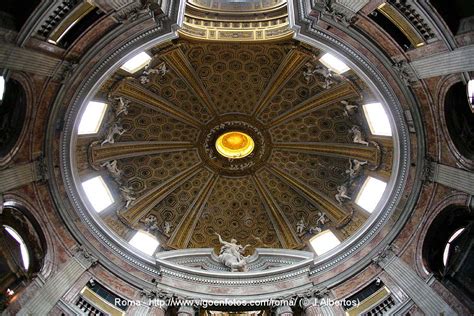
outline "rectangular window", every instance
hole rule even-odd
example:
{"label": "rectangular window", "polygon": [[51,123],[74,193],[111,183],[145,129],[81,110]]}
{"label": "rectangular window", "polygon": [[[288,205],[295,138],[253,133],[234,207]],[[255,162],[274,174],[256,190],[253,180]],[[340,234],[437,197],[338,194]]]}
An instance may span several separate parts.
{"label": "rectangular window", "polygon": [[385,182],[369,176],[365,181],[360,190],[355,201],[356,205],[357,204],[371,214],[374,211],[382,196],[385,190],[387,183]]}
{"label": "rectangular window", "polygon": [[321,57],[319,61],[328,68],[334,72],[338,74],[341,74],[351,69],[343,62],[334,56],[328,53],[327,53]]}
{"label": "rectangular window", "polygon": [[468,83],[467,87],[468,101],[469,104],[471,108],[471,110],[474,114],[474,79],[471,79]]}
{"label": "rectangular window", "polygon": [[0,76],[0,101],[4,100],[3,99],[3,97],[5,90],[5,81],[3,76]]}
{"label": "rectangular window", "polygon": [[132,74],[136,72],[148,64],[151,59],[151,57],[145,52],[141,52],[126,62],[121,68],[122,69]]}
{"label": "rectangular window", "polygon": [[99,129],[105,114],[107,108],[107,104],[100,102],[90,101],[87,106],[81,118],[78,130],[78,134],[81,135],[89,134],[93,134],[97,133]]}
{"label": "rectangular window", "polygon": [[82,186],[91,204],[97,212],[101,212],[109,206],[114,202],[114,200],[106,184],[101,176],[97,176],[82,183]]}
{"label": "rectangular window", "polygon": [[323,254],[334,248],[340,244],[340,242],[338,238],[329,230],[325,230],[310,239],[310,243],[312,247],[318,256]]}
{"label": "rectangular window", "polygon": [[368,104],[364,104],[363,107],[364,114],[368,123],[370,130],[373,135],[388,136],[392,136],[391,126],[387,115],[381,103],[372,103]]}
{"label": "rectangular window", "polygon": [[132,246],[145,253],[149,255],[153,255],[159,244],[158,240],[155,237],[148,233],[143,231],[137,231],[137,232],[132,238],[129,242]]}

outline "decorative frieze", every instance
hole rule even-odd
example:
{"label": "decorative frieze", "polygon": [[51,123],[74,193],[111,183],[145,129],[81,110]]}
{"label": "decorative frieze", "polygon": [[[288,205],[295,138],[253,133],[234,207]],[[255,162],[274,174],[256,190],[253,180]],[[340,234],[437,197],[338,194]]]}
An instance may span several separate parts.
{"label": "decorative frieze", "polygon": [[43,76],[51,77],[57,70],[61,63],[60,59],[46,55],[36,51],[7,44],[2,43],[0,46],[0,68],[9,69],[17,71],[22,71]]}
{"label": "decorative frieze", "polygon": [[379,265],[400,287],[415,303],[426,315],[437,315],[441,314],[448,315],[457,315],[448,304],[422,279],[401,259],[395,255],[391,247],[387,247],[372,260]]}
{"label": "decorative frieze", "polygon": [[45,175],[42,171],[41,166],[43,165],[38,161],[30,163],[21,165],[15,165],[9,168],[0,171],[0,193],[4,192],[20,187],[29,183],[44,179]]}
{"label": "decorative frieze", "polygon": [[463,72],[474,71],[474,45],[469,45],[447,52],[430,55],[430,56],[413,61],[410,64],[416,72],[418,77],[422,79],[427,78]]}
{"label": "decorative frieze", "polygon": [[431,177],[433,181],[438,183],[449,187],[469,194],[474,196],[474,172],[471,172],[457,168],[431,162]]}

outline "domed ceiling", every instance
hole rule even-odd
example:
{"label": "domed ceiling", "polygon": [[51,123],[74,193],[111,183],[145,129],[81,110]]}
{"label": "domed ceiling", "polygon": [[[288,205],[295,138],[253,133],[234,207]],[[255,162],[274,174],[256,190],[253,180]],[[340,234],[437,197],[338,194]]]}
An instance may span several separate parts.
{"label": "domed ceiling", "polygon": [[[391,176],[394,144],[392,137],[372,135],[361,105],[377,101],[363,81],[351,70],[340,75],[327,69],[320,61],[323,52],[293,41],[252,44],[213,43],[178,40],[147,51],[152,58],[148,65],[134,73],[119,69],[104,82],[92,100],[108,104],[98,132],[75,136],[75,163],[80,183],[100,175],[110,191],[112,203],[98,214],[98,218],[111,232],[127,241],[139,230],[147,231],[158,239],[162,249],[219,247],[216,231],[226,240],[237,239],[239,243],[259,247],[302,249],[309,245],[309,238],[328,228],[342,241],[354,234],[371,215],[356,203],[357,195],[368,176],[388,182]],[[252,140],[253,148],[244,156],[225,157],[216,147],[216,141],[227,132],[224,145],[238,152]],[[89,211],[94,212],[85,198]]]}

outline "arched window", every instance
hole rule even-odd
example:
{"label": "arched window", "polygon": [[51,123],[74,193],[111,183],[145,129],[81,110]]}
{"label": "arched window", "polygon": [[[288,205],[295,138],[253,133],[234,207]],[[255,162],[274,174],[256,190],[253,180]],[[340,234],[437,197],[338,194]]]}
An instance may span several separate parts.
{"label": "arched window", "polygon": [[446,94],[444,108],[447,128],[451,138],[459,153],[468,159],[474,160],[474,113],[471,112],[466,95],[466,88],[464,84],[460,82],[458,82],[451,87]]}
{"label": "arched window", "polygon": [[32,216],[25,210],[15,207],[5,206],[0,217],[0,312],[7,306],[11,299],[14,299],[15,295],[23,290],[38,272],[42,269],[44,260],[46,253],[46,243],[45,238],[38,224]]}
{"label": "arched window", "polygon": [[24,243],[23,239],[17,231],[11,227],[6,225],[4,225],[4,227],[5,231],[19,244],[15,244],[11,245],[10,249],[14,249],[19,247],[20,251],[21,263],[25,271],[28,271],[29,267],[30,261],[29,253],[25,241]]}
{"label": "arched window", "polygon": [[474,215],[468,208],[460,206],[449,206],[442,211],[432,223],[429,228],[423,244],[422,252],[425,263],[428,268],[439,281],[458,298],[474,311],[474,288],[472,285],[474,283]]}
{"label": "arched window", "polygon": [[430,0],[430,2],[436,9],[448,26],[453,34],[456,35],[460,29],[460,24],[462,19],[474,15],[474,9],[471,1],[461,0],[448,1],[444,0]]}
{"label": "arched window", "polygon": [[0,103],[0,158],[8,154],[15,145],[22,131],[25,119],[27,107],[26,93],[21,84],[17,81],[10,78],[4,84],[4,91]]}

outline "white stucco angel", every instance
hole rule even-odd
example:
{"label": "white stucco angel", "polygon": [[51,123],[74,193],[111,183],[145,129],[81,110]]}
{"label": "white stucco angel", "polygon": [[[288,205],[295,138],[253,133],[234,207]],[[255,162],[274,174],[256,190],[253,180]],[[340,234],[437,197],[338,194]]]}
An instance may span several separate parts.
{"label": "white stucco angel", "polygon": [[321,212],[318,212],[318,219],[316,221],[316,225],[319,225],[324,226],[329,219],[328,218],[325,213]]}
{"label": "white stucco angel", "polygon": [[167,236],[171,231],[172,225],[169,221],[165,221],[163,225],[164,232]]}
{"label": "white stucco angel", "polygon": [[120,124],[116,123],[110,127],[108,131],[107,135],[105,139],[101,144],[101,146],[102,146],[107,143],[113,144],[114,142],[115,144],[115,136],[124,134],[126,131]]}
{"label": "white stucco angel", "polygon": [[349,169],[345,170],[346,174],[349,174],[350,178],[354,178],[359,175],[360,172],[363,165],[365,165],[369,162],[365,161],[360,161],[356,159],[349,159],[350,164]]}
{"label": "white stucco angel", "polygon": [[125,99],[122,97],[118,97],[114,99],[118,102],[115,103],[115,114],[117,118],[120,114],[128,115],[128,109],[130,102],[130,101]]}
{"label": "white stucco angel", "polygon": [[352,132],[353,134],[353,142],[356,143],[362,144],[368,146],[369,144],[369,142],[365,141],[362,135],[362,133],[359,127],[355,125],[350,129],[351,134]]}
{"label": "white stucco angel", "polygon": [[337,187],[337,190],[339,192],[335,195],[335,199],[337,200],[340,205],[342,205],[345,200],[351,200],[351,197],[347,195],[347,191],[348,191],[347,187],[345,185],[341,185]]}
{"label": "white stucco angel", "polygon": [[101,166],[106,168],[111,174],[114,179],[118,179],[122,175],[122,171],[118,168],[117,164],[117,160],[113,160],[111,161],[107,161],[101,164]]}
{"label": "white stucco angel", "polygon": [[120,191],[122,196],[125,201],[125,208],[127,208],[128,210],[129,206],[137,199],[134,197],[134,193],[132,189],[128,187],[120,187]]}
{"label": "white stucco angel", "polygon": [[301,218],[296,224],[296,233],[299,234],[303,234],[304,232],[304,230],[306,226],[304,219],[305,218]]}
{"label": "white stucco angel", "polygon": [[357,104],[353,104],[345,100],[344,100],[340,102],[344,105],[344,116],[348,117],[352,115],[357,111],[359,106]]}
{"label": "white stucco angel", "polygon": [[245,249],[251,245],[247,244],[244,248],[242,245],[238,244],[236,239],[232,238],[230,242],[224,241],[218,233],[214,233],[218,236],[219,241],[222,245],[219,255],[219,260],[225,265],[231,269],[231,272],[243,272],[247,271],[247,258],[249,257],[244,256]]}

